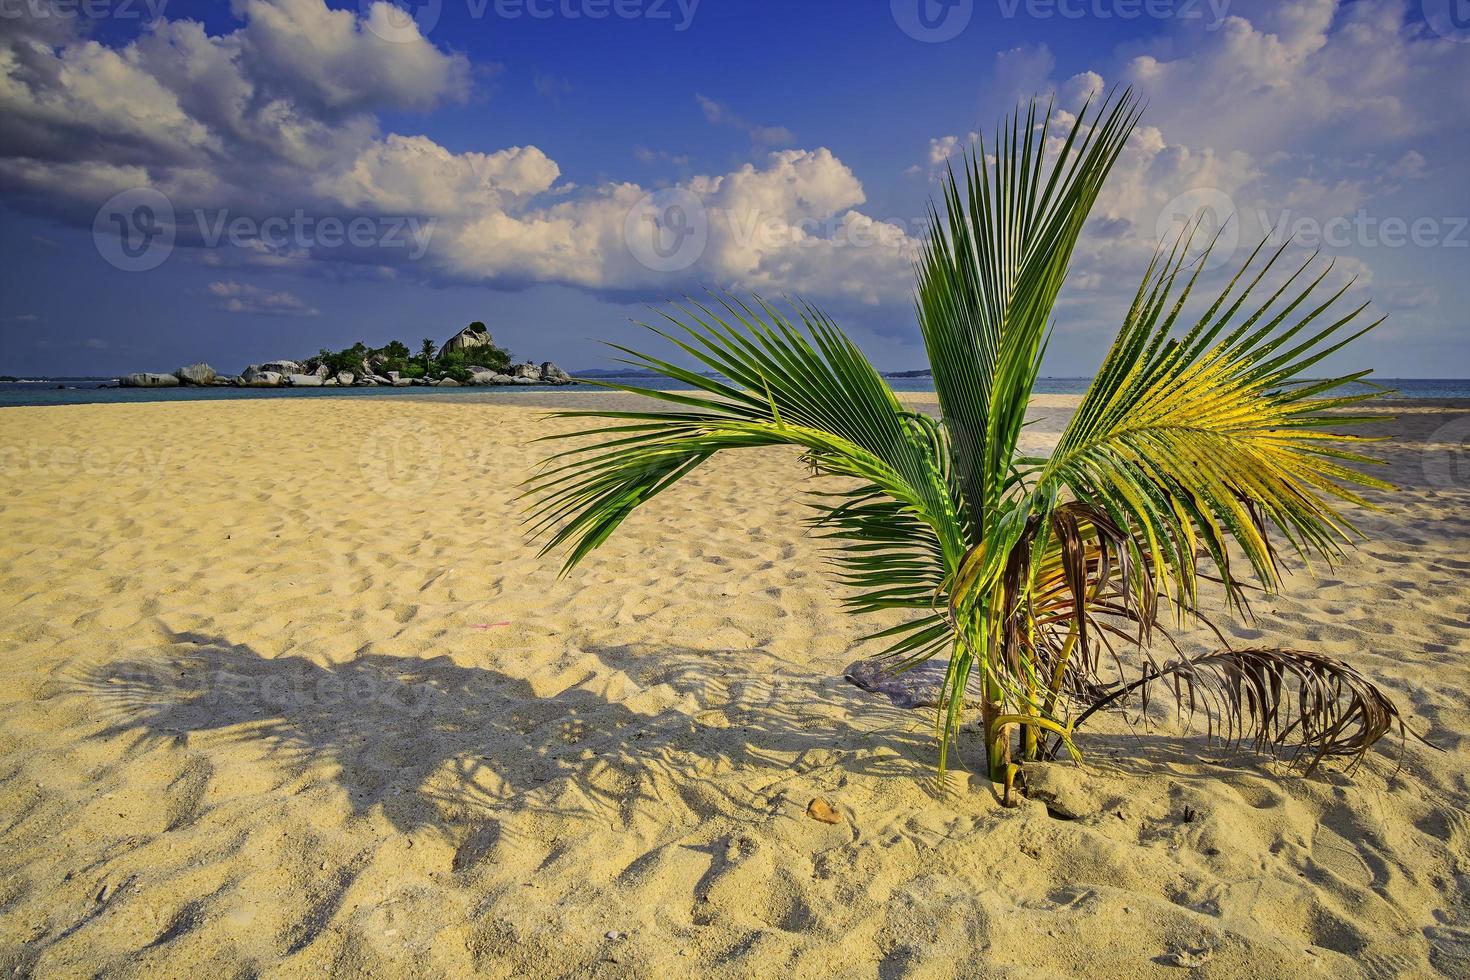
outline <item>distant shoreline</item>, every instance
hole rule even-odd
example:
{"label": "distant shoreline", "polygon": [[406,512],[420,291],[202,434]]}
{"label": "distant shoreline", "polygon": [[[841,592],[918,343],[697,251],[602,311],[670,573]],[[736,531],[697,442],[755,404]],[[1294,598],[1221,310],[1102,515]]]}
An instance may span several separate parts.
{"label": "distant shoreline", "polygon": [[[88,404],[128,404],[144,402],[182,402],[292,397],[393,397],[397,396],[453,398],[472,394],[492,398],[557,391],[575,395],[610,391],[600,381],[671,390],[684,387],[666,380],[628,373],[619,374],[584,372],[574,376],[574,382],[557,385],[529,384],[512,387],[466,386],[461,388],[376,386],[250,388],[230,386],[199,386],[160,388],[116,388],[112,377],[28,378],[15,381],[0,381],[0,407]],[[1435,402],[1458,402],[1470,399],[1470,379],[1382,379],[1374,383],[1393,390],[1384,396],[1382,403],[1410,403],[1424,408]],[[1035,394],[1082,395],[1091,379],[1084,378],[1041,378],[1036,385]],[[884,375],[894,392],[922,393],[934,391],[932,378],[903,372]]]}

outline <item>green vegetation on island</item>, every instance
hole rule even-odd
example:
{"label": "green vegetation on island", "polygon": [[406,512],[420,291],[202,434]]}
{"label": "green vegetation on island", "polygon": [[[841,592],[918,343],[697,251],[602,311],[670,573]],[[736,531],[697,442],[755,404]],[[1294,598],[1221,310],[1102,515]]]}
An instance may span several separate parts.
{"label": "green vegetation on island", "polygon": [[249,365],[237,376],[218,375],[208,364],[187,365],[169,373],[136,373],[117,379],[121,387],[226,386],[265,387],[405,386],[512,385],[570,384],[574,379],[551,362],[514,364],[510,351],[495,344],[486,325],[477,320],[438,346],[429,338],[423,339],[416,354],[406,343],[396,339],[376,349],[361,341],[337,352],[324,348],[304,360],[279,360]]}

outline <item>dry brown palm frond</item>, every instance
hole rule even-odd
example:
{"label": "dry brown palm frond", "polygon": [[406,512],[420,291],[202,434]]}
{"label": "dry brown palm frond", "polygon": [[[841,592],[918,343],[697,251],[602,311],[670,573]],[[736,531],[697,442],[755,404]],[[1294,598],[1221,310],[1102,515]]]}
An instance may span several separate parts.
{"label": "dry brown palm frond", "polygon": [[1395,705],[1379,688],[1352,667],[1326,655],[1290,649],[1254,648],[1235,650],[1219,650],[1176,659],[1161,666],[1145,668],[1144,676],[1097,701],[1077,719],[1074,729],[1095,712],[1118,703],[1137,690],[1145,704],[1154,681],[1167,680],[1181,712],[1203,714],[1209,736],[1235,745],[1250,742],[1255,751],[1273,753],[1292,745],[1292,763],[1310,774],[1327,758],[1348,758],[1348,770],[1356,768],[1372,745],[1396,727],[1402,740],[1409,734],[1430,747],[1429,740],[1406,724]]}
{"label": "dry brown palm frond", "polygon": [[[1001,588],[1008,602],[1003,609],[1010,645],[1028,655],[1054,692],[1091,702],[1106,694],[1124,678],[1122,661],[1114,654],[1110,637],[1121,638],[1130,645],[1145,646],[1156,630],[1173,642],[1158,621],[1163,597],[1157,590],[1150,552],[1095,505],[1074,501],[1056,506],[1044,527],[1038,517],[1030,521],[1009,558]],[[1119,680],[1111,683],[1103,678],[1103,650],[1109,652]]]}

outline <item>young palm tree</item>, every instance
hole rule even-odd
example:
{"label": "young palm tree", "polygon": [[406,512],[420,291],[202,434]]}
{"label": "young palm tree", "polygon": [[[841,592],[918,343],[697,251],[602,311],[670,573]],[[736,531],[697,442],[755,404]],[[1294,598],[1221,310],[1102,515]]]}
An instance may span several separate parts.
{"label": "young palm tree", "polygon": [[1303,557],[1334,557],[1355,532],[1337,506],[1366,503],[1353,486],[1388,486],[1345,465],[1372,462],[1348,447],[1358,438],[1326,430],[1366,419],[1328,411],[1365,398],[1334,391],[1370,372],[1307,382],[1302,373],[1375,324],[1357,325],[1365,305],[1332,313],[1345,288],[1317,297],[1327,271],[1313,272],[1311,258],[1264,299],[1250,300],[1285,248],[1263,258],[1261,246],[1194,323],[1179,321],[1204,262],[1186,267],[1187,235],[1154,259],[1097,374],[1049,459],[1022,455],[1017,445],[1056,301],[1078,235],[1140,112],[1126,92],[1078,115],[1050,164],[1045,146],[1052,114],[1018,113],[964,160],[962,180],[950,173],[918,265],[917,313],[941,409],[940,419],[906,409],[852,342],[818,309],[798,301],[789,315],[760,299],[686,303],[663,314],[674,330],[650,328],[719,378],[621,347],[629,363],[681,384],[685,393],[607,383],[661,401],[669,408],[558,412],[558,417],[606,419],[599,444],[558,453],[531,486],[535,529],[550,534],[547,550],[569,544],[564,572],[583,560],[633,511],[720,451],[783,445],[800,447],[816,475],[842,479],[814,500],[814,526],[833,543],[850,611],[912,610],[912,619],[879,633],[898,671],[937,654],[950,656],[938,721],[940,773],[972,681],[983,692],[981,718],[992,779],[1012,787],[1015,754],[1035,760],[1073,746],[1073,731],[1084,717],[1167,675],[1177,696],[1208,715],[1211,731],[1265,748],[1296,742],[1309,769],[1329,755],[1357,760],[1400,719],[1392,703],[1354,670],[1329,658],[1289,650],[1229,650],[1147,664],[1136,681],[1106,680],[1102,654],[1119,638],[1145,649],[1164,610],[1194,615],[1202,577],[1218,582],[1233,609],[1243,607],[1245,585],[1231,557],[1234,548],[1267,592],[1280,586],[1281,566],[1273,535]]}

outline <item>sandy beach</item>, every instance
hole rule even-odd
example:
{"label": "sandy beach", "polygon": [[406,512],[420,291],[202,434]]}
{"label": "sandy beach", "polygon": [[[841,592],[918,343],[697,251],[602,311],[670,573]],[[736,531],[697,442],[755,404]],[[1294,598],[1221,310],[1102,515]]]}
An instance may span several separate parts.
{"label": "sandy beach", "polygon": [[[1358,517],[1368,540],[1339,567],[1294,573],[1284,597],[1256,602],[1257,621],[1227,626],[1232,643],[1290,645],[1341,657],[1380,683],[1437,749],[1387,738],[1350,777],[1333,764],[1307,779],[1268,759],[1209,743],[1156,701],[1147,724],[1112,717],[1079,738],[1085,764],[1053,767],[1058,802],[1003,809],[973,769],[975,741],[965,740],[948,794],[935,790],[933,713],[899,708],[842,680],[877,621],[849,619],[803,520],[806,474],[790,451],[717,459],[644,510],[569,578],[523,537],[515,491],[545,451],[531,440],[577,423],[543,421],[545,405],[620,397],[571,394],[411,399],[335,398],[4,409],[0,435],[0,973],[26,976],[1073,976],[1467,976],[1470,962],[1470,403],[1399,403],[1379,451],[1400,491]],[[1041,396],[1025,440],[1044,450],[1077,399]],[[806,815],[814,796],[832,801],[836,825]],[[1197,628],[1182,634],[1187,649],[1213,642]]]}

